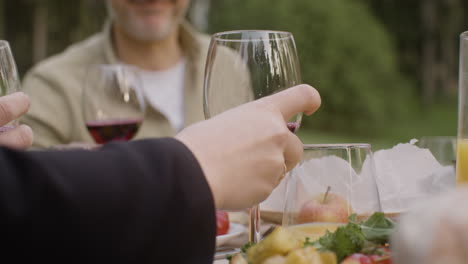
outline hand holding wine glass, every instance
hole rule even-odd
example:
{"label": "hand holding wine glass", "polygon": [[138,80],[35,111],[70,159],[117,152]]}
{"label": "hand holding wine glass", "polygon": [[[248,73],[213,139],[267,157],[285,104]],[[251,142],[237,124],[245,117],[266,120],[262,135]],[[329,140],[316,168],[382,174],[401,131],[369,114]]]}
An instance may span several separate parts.
{"label": "hand holding wine glass", "polygon": [[[246,208],[265,199],[283,176],[285,163],[288,171],[299,161],[302,153],[302,144],[298,137],[288,130],[284,121],[301,112],[311,114],[317,110],[320,105],[320,96],[315,89],[307,85],[301,85],[246,104],[227,111],[210,119],[188,127],[175,136],[181,141],[194,153],[202,168],[214,195],[216,207],[220,209],[234,210]],[[219,146],[223,146],[220,150]]]}
{"label": "hand holding wine glass", "polygon": [[25,149],[31,147],[33,136],[31,128],[25,125],[18,126],[18,122],[17,119],[27,112],[30,104],[28,96],[23,93],[18,93],[20,86],[20,82],[15,61],[8,42],[4,40],[0,40],[0,145],[14,148]]}
{"label": "hand holding wine glass", "polygon": [[142,85],[134,67],[120,64],[112,65],[94,65],[89,69],[86,80],[86,85],[83,92],[83,111],[86,127],[97,144],[104,144],[111,141],[126,141],[130,140],[134,137],[143,121],[145,113],[145,102],[142,89]]}
{"label": "hand holding wine glass", "polygon": [[[256,30],[242,30],[217,33],[212,36],[207,58],[205,75],[204,92],[204,103],[205,117],[209,118],[241,104],[271,95],[299,84],[302,82],[296,47],[292,34],[288,32]],[[257,205],[250,209],[250,242],[256,242],[260,239],[259,228],[259,210]],[[284,121],[290,131],[295,132],[299,129],[303,113],[297,113]],[[274,174],[285,173],[283,165]],[[226,80],[237,80],[234,82],[226,82]],[[263,129],[258,131],[263,134]]]}
{"label": "hand holding wine glass", "polygon": [[[11,94],[4,96],[0,96],[0,129],[2,129],[2,126],[6,125],[19,118],[28,111],[30,103],[29,99],[27,95],[21,92]],[[21,149],[25,149],[29,148],[32,144],[33,138],[33,133],[30,127],[26,125],[19,125],[5,130],[0,133],[0,146],[4,146],[12,148]]]}
{"label": "hand holding wine glass", "polygon": [[[20,90],[20,81],[15,61],[8,41],[0,40],[0,96],[11,94]],[[17,120],[11,120],[7,124],[3,124],[3,127],[0,127],[0,132],[5,131],[14,127],[18,124]]]}

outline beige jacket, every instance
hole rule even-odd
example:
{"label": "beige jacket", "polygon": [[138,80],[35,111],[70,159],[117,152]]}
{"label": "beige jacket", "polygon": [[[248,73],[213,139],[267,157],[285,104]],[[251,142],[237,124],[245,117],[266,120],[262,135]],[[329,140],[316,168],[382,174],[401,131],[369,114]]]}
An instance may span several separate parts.
{"label": "beige jacket", "polygon": [[[34,132],[34,147],[40,148],[75,142],[93,142],[84,124],[84,119],[82,115],[81,96],[85,78],[85,72],[91,64],[117,63],[117,59],[111,41],[111,33],[110,26],[106,26],[104,31],[68,48],[62,53],[54,56],[40,63],[28,72],[23,81],[23,89],[31,97],[31,108],[28,114],[21,121],[31,126]],[[187,60],[184,97],[185,126],[204,119],[203,108],[203,77],[210,38],[194,31],[188,24],[182,24],[180,38]],[[174,136],[175,130],[166,117],[152,107],[148,107],[146,117],[135,138]]]}

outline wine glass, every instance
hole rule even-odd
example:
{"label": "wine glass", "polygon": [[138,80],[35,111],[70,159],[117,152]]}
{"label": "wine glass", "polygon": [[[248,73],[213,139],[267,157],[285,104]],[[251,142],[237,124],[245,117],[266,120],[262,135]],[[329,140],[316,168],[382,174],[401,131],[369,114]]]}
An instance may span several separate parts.
{"label": "wine glass", "polygon": [[418,141],[417,145],[422,148],[426,148],[430,150],[434,157],[441,165],[446,166],[454,166],[456,162],[456,137],[446,136],[424,136]]}
{"label": "wine glass", "polygon": [[376,181],[374,160],[369,144],[311,144],[304,146],[304,153],[300,162],[292,171],[291,176],[287,179],[286,196],[284,206],[282,225],[290,229],[301,238],[310,238],[313,242],[328,231],[332,232],[349,221],[349,217],[355,214],[357,221],[365,220],[374,213],[382,210]]}
{"label": "wine glass", "polygon": [[[20,81],[19,76],[14,58],[8,41],[0,40],[0,96],[7,95],[19,91],[20,87]],[[0,128],[0,132],[5,131],[14,127],[19,123],[15,120]]]}
{"label": "wine glass", "polygon": [[[212,36],[206,63],[204,86],[204,112],[207,119],[234,107],[281,91],[301,83],[301,77],[298,57],[293,36],[288,32],[255,30],[242,30],[217,33]],[[250,209],[251,216],[249,241],[254,242],[260,241],[259,226],[259,210],[257,205]],[[293,132],[297,132],[301,122],[302,114],[298,114],[285,124]]]}
{"label": "wine glass", "polygon": [[92,137],[97,144],[104,144],[111,141],[127,141],[132,139],[135,135],[144,119],[146,105],[142,88],[142,84],[135,67],[121,64],[100,64],[91,66],[87,73],[85,87],[83,91],[82,101],[82,105],[85,124]]}

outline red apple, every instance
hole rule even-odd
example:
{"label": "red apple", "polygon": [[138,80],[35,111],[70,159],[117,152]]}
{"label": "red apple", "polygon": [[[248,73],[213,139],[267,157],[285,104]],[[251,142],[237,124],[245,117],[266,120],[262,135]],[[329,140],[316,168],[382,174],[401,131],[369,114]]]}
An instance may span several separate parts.
{"label": "red apple", "polygon": [[225,211],[220,210],[216,210],[216,219],[217,231],[217,235],[223,235],[228,233],[229,227],[229,217],[227,212]]}
{"label": "red apple", "polygon": [[374,263],[370,257],[366,255],[360,253],[356,253],[349,256],[340,263],[343,264],[374,264]]}
{"label": "red apple", "polygon": [[300,211],[298,217],[298,221],[302,223],[315,222],[325,222],[342,223],[346,223],[351,212],[351,208],[346,200],[337,194],[331,193],[328,190],[325,194],[321,194],[306,202],[305,202]]}

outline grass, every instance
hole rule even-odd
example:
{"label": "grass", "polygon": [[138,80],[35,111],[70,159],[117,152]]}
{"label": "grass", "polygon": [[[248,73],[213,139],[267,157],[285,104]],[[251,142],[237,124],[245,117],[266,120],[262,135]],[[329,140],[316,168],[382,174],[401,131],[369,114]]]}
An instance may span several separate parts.
{"label": "grass", "polygon": [[430,108],[417,110],[412,113],[408,113],[403,119],[392,123],[388,123],[387,127],[380,129],[376,134],[378,135],[372,137],[364,135],[335,132],[331,133],[313,129],[304,129],[299,131],[298,135],[304,144],[322,143],[371,143],[374,151],[381,149],[390,148],[399,143],[405,143],[414,138],[418,139],[424,136],[455,136],[457,131],[457,103],[455,99],[449,101],[432,105]]}

